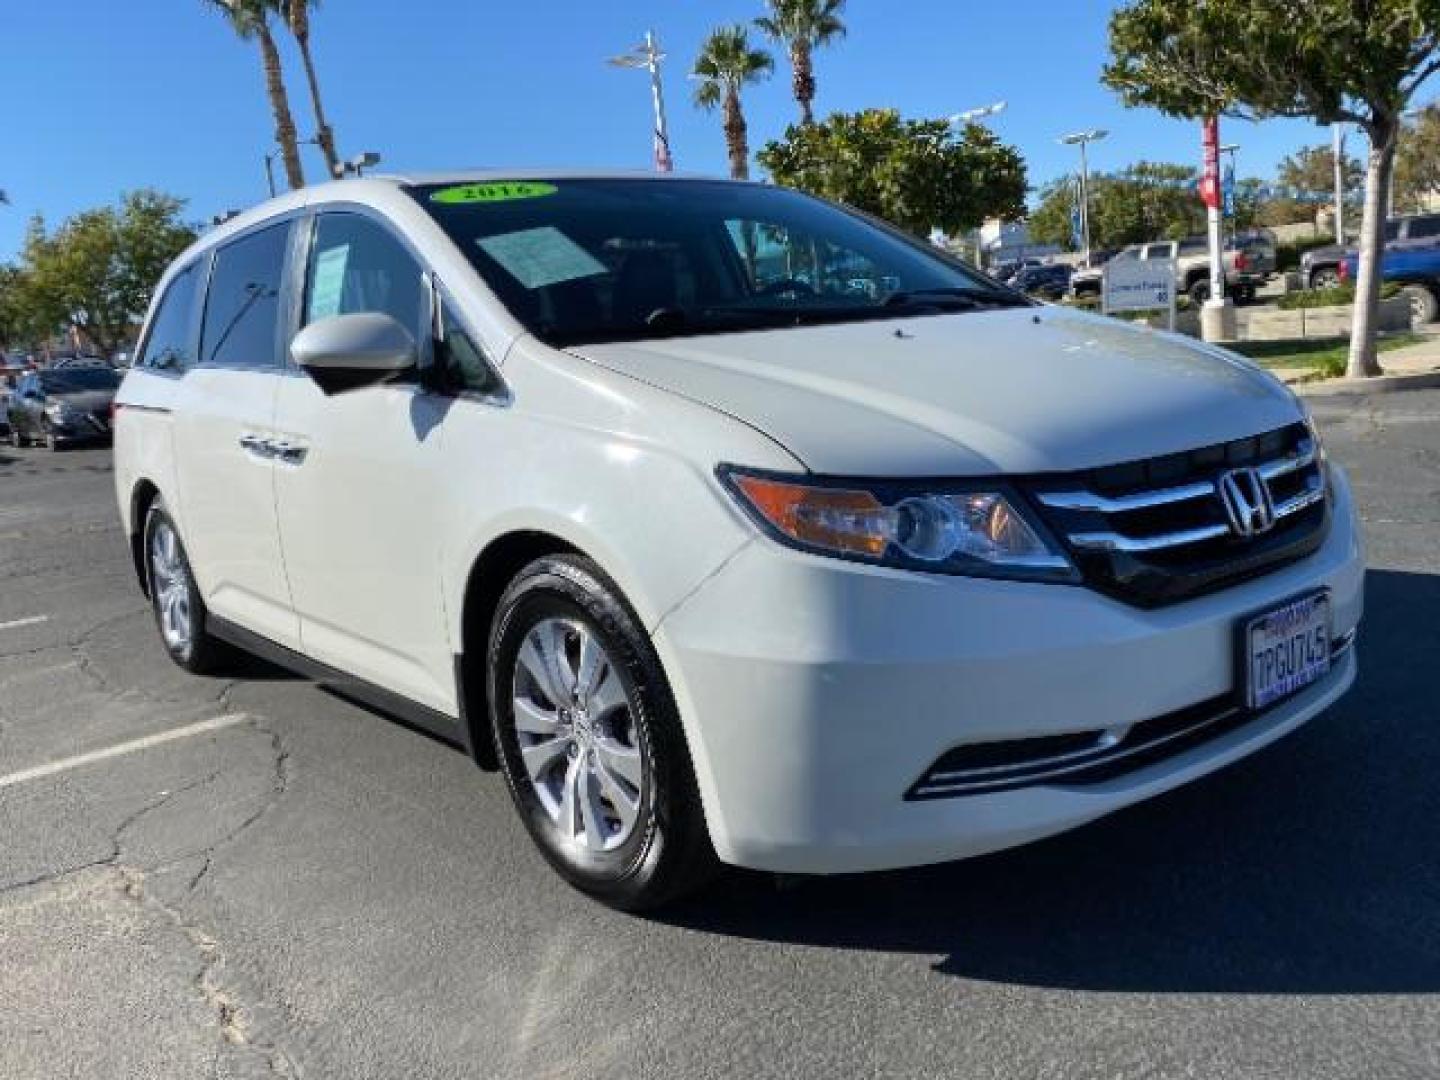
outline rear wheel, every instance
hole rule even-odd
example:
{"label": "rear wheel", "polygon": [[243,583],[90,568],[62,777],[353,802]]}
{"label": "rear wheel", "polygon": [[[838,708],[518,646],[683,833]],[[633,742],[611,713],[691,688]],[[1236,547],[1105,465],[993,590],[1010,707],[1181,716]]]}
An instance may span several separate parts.
{"label": "rear wheel", "polygon": [[1440,302],[1430,289],[1422,285],[1411,284],[1401,288],[1401,294],[1405,296],[1410,305],[1412,326],[1421,326],[1435,321],[1440,312]]}
{"label": "rear wheel", "polygon": [[538,560],[520,573],[502,596],[490,638],[488,682],[493,738],[512,798],[531,837],[556,871],[575,887],[616,908],[632,911],[656,907],[699,885],[715,867],[678,714],[653,647],[614,585],[586,558],[559,556]]}
{"label": "rear wheel", "polygon": [[157,498],[150,508],[145,524],[144,549],[151,602],[163,644],[173,661],[194,674],[210,674],[220,670],[227,653],[226,646],[206,632],[207,614],[177,530],[162,501]]}
{"label": "rear wheel", "polygon": [[1337,287],[1340,283],[1338,269],[1329,267],[1316,270],[1311,274],[1309,284],[1311,289],[1326,289]]}
{"label": "rear wheel", "polygon": [[1201,277],[1191,282],[1187,288],[1187,294],[1194,305],[1199,306],[1204,304],[1210,297],[1210,286],[1208,280]]}

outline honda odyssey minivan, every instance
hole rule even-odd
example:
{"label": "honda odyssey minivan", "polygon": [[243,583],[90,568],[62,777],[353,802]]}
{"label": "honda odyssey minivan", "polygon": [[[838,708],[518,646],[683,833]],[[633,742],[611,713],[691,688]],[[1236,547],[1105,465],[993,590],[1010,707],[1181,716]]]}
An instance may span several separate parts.
{"label": "honda odyssey minivan", "polygon": [[815,875],[908,866],[972,856],[1060,832],[1195,779],[1279,739],[1336,700],[1352,684],[1362,597],[1362,549],[1349,487],[1294,395],[1245,359],[1195,342],[1033,302],[867,216],[781,187],[670,176],[483,172],[350,180],[287,194],[216,228],[180,257],[161,282],[114,419],[119,510],[166,650],[189,671],[214,671],[233,647],[262,654],[453,740],[503,779],[538,850],[573,885],[619,908],[653,907],[699,884],[720,864]]}

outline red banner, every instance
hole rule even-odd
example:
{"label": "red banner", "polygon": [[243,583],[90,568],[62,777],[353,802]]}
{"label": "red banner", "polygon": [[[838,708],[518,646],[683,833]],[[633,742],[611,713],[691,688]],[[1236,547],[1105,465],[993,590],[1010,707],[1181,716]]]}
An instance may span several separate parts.
{"label": "red banner", "polygon": [[1211,209],[1218,209],[1221,204],[1221,195],[1219,157],[1219,137],[1218,118],[1213,116],[1205,120],[1203,126],[1203,170],[1199,185],[1200,196],[1207,207]]}

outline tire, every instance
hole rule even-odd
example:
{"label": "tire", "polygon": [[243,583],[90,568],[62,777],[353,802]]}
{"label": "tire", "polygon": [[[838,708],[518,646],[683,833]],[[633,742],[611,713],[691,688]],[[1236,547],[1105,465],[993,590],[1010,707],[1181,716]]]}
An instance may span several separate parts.
{"label": "tire", "polygon": [[1333,267],[1325,267],[1313,271],[1310,276],[1308,286],[1313,290],[1333,288],[1340,284],[1338,269]]}
{"label": "tire", "polygon": [[231,655],[228,646],[206,632],[207,611],[201,598],[184,548],[175,525],[161,499],[156,498],[148,511],[143,534],[143,549],[151,603],[163,646],[176,664],[193,674],[208,675],[220,672]]}
{"label": "tire", "polygon": [[1250,304],[1254,302],[1256,297],[1256,288],[1253,286],[1239,286],[1235,292],[1235,301],[1237,305],[1244,304]]}
{"label": "tire", "polygon": [[521,820],[548,863],[571,885],[619,911],[654,909],[701,885],[719,868],[706,829],[679,716],[658,658],[640,624],[615,587],[591,561],[574,555],[540,558],[518,574],[500,598],[487,649],[491,728],[498,760]]}
{"label": "tire", "polygon": [[1440,301],[1431,289],[1423,285],[1411,284],[1402,287],[1401,294],[1409,301],[1411,312],[1411,327],[1417,327],[1434,322],[1440,313]]}
{"label": "tire", "polygon": [[1210,298],[1210,286],[1208,280],[1201,278],[1193,281],[1187,286],[1186,292],[1193,304],[1198,307],[1204,304]]}

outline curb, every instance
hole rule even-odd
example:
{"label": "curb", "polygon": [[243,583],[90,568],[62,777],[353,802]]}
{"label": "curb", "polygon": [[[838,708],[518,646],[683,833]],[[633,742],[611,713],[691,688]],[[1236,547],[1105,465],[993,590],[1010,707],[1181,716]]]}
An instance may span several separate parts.
{"label": "curb", "polygon": [[1299,380],[1289,384],[1294,393],[1306,396],[1320,396],[1385,392],[1440,388],[1440,370],[1419,373],[1384,375],[1360,379],[1350,379],[1342,378],[1311,381]]}

